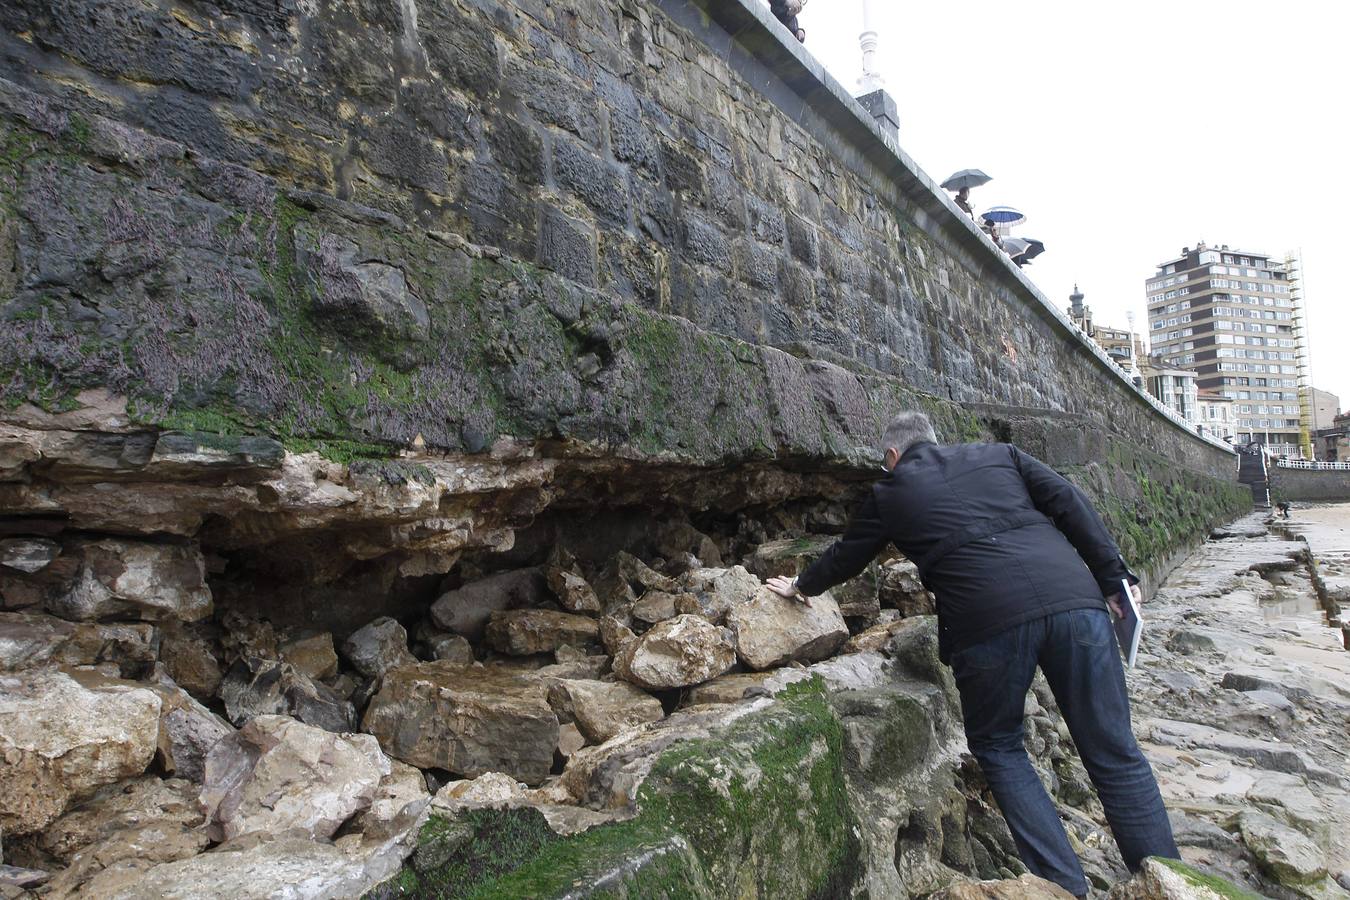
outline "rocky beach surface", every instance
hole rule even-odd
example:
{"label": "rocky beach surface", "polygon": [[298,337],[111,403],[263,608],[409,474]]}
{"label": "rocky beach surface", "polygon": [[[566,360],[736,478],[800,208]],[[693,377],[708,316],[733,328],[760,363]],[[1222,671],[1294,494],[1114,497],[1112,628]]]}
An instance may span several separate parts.
{"label": "rocky beach surface", "polygon": [[[35,536],[3,539],[4,610],[0,610],[0,808],[2,896],[195,897],[853,896],[1054,897],[1064,892],[1025,874],[962,736],[952,677],[936,658],[933,602],[904,558],[885,560],[809,606],[772,596],[759,579],[798,571],[832,540],[809,525],[840,520],[830,504],[703,531],[686,522],[662,525],[632,547],[596,556],[578,536],[557,540],[540,563],[514,568],[459,567],[430,604],[399,618],[383,615],[345,633],[272,623],[264,613],[216,606],[203,577],[211,563],[183,545],[108,539],[60,542]],[[1039,680],[1027,697],[1027,748],[1056,800],[1097,894],[1127,897],[1207,897],[1244,890],[1278,898],[1346,896],[1350,877],[1350,665],[1334,599],[1344,576],[1346,507],[1299,511],[1290,523],[1250,517],[1223,528],[1175,568],[1145,608],[1147,627],[1139,662],[1129,674],[1138,737],[1155,767],[1189,868],[1154,864],[1130,880],[1049,691]]]}

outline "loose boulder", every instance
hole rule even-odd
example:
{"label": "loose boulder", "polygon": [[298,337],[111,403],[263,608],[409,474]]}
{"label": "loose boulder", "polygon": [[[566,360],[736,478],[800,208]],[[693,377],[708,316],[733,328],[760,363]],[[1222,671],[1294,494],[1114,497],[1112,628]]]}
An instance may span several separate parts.
{"label": "loose boulder", "polygon": [[283,660],[312,680],[324,680],[337,675],[339,662],[330,632],[321,632],[309,636],[288,641],[279,647],[279,652]]}
{"label": "loose boulder", "polygon": [[206,756],[217,742],[235,730],[228,723],[202,705],[161,671],[159,677],[150,686],[161,699],[161,709],[156,754],[157,764],[167,773],[198,784],[203,780]]}
{"label": "loose boulder", "polygon": [[727,623],[734,635],[737,656],[748,668],[760,670],[781,666],[793,661],[814,662],[830,656],[849,638],[849,632],[837,605],[829,592],[811,598],[807,604],[799,599],[786,599],[763,587],[753,599],[734,608],[728,614]]}
{"label": "loose boulder", "polygon": [[1253,810],[1245,810],[1238,815],[1237,822],[1243,841],[1256,857],[1259,867],[1280,884],[1296,889],[1323,881],[1328,875],[1324,854],[1314,842],[1300,832],[1263,813]]}
{"label": "loose boulder", "polygon": [[680,578],[680,582],[684,589],[696,597],[703,616],[715,624],[724,623],[727,614],[732,608],[753,598],[762,586],[760,580],[740,565],[724,569],[693,569]]}
{"label": "loose boulder", "polygon": [[547,702],[545,685],[540,681],[499,669],[480,666],[460,666],[438,661],[411,665],[386,672],[380,691],[370,700],[361,728],[377,737],[387,754],[419,768],[441,768],[468,778],[491,771],[504,772],[519,781],[537,785],[549,774],[558,740],[558,720]]}
{"label": "loose boulder", "polygon": [[561,721],[574,722],[589,743],[602,743],[622,731],[664,717],[664,712],[660,701],[641,690],[623,682],[558,679],[549,686],[548,701]]}
{"label": "loose boulder", "polygon": [[613,662],[614,673],[624,680],[648,690],[663,690],[699,684],[725,672],[735,663],[736,653],[726,632],[699,616],[681,615],[656,625],[639,637],[624,643]]}
{"label": "loose boulder", "polygon": [[102,785],[142,774],[151,761],[157,747],[161,701],[152,690],[91,672],[69,673],[53,670],[36,670],[17,676],[0,676],[0,781],[0,831],[7,835],[27,834],[45,828],[73,802],[88,796]]}
{"label": "loose boulder", "polygon": [[544,577],[538,569],[531,568],[497,574],[468,583],[459,588],[445,592],[430,608],[431,618],[437,627],[463,636],[474,643],[480,643],[491,613],[507,610],[535,607],[549,600],[549,592]]}
{"label": "loose boulder", "polygon": [[208,755],[201,799],[209,836],[218,842],[254,832],[275,834],[296,828],[313,838],[328,838],[348,819],[370,806],[383,779],[391,773],[391,765],[372,736],[361,734],[336,734],[281,716],[260,716],[250,720],[243,728],[219,742]]}
{"label": "loose boulder", "polygon": [[162,779],[154,775],[101,787],[93,797],[53,822],[35,842],[39,850],[65,866],[50,880],[45,897],[107,897],[114,887],[133,880],[153,865],[192,857],[203,850],[210,841],[201,827],[203,819],[197,803],[198,786],[178,778]]}
{"label": "loose boulder", "polygon": [[335,732],[355,731],[355,710],[351,703],[326,685],[311,680],[286,663],[254,657],[241,657],[229,671],[218,690],[229,718],[235,725],[242,725],[252,717],[264,715],[290,715],[302,722]]}
{"label": "loose boulder", "polygon": [[69,545],[59,561],[73,568],[73,578],[48,598],[47,609],[54,614],[70,620],[95,620],[117,615],[132,616],[149,620],[175,619],[187,622],[200,620],[210,615],[213,609],[211,593],[205,582],[205,566],[200,550],[194,546],[122,540],[109,538]]}
{"label": "loose boulder", "polygon": [[389,669],[411,664],[417,662],[408,649],[408,637],[405,629],[393,618],[381,617],[352,633],[343,644],[343,654],[360,673],[370,678],[379,678]]}
{"label": "loose boulder", "polygon": [[53,616],[31,612],[0,612],[0,671],[13,671],[45,665],[87,666],[113,662],[123,677],[137,678],[154,665],[155,659],[155,627],[147,623],[73,623]]}
{"label": "loose boulder", "polygon": [[500,652],[515,656],[525,656],[554,651],[563,646],[583,647],[598,646],[600,641],[599,627],[596,619],[580,615],[541,609],[524,609],[492,613],[486,628],[486,643]]}

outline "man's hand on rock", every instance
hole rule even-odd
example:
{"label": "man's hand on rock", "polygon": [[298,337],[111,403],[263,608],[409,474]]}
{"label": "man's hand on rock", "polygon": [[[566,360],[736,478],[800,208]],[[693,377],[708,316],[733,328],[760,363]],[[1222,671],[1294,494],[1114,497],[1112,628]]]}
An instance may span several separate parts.
{"label": "man's hand on rock", "polygon": [[782,576],[773,576],[766,581],[766,586],[773,592],[786,599],[797,599],[806,605],[810,605],[809,597],[801,593],[797,587],[795,578],[790,579]]}

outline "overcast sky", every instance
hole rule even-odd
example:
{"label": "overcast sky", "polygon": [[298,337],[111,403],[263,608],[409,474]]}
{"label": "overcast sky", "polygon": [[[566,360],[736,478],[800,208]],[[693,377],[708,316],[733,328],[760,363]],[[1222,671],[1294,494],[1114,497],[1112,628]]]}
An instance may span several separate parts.
{"label": "overcast sky", "polygon": [[[1062,307],[1077,281],[1098,322],[1126,327],[1126,310],[1136,311],[1136,328],[1146,328],[1143,284],[1158,263],[1201,241],[1278,255],[1301,249],[1311,338],[1313,384],[1341,395],[1343,410],[1350,406],[1350,139],[1347,127],[1350,81],[1350,2],[1317,0],[1212,3],[1178,0],[1106,4],[1045,0],[1027,3],[950,0],[940,3],[875,0],[881,73],[900,110],[900,145],[937,181],[962,168],[979,167],[995,179],[971,195],[977,211],[996,204],[1014,205],[1029,216],[1017,233],[1045,241],[1047,251],[1025,270],[1051,300]],[[801,15],[807,46],[846,87],[857,94],[863,0],[811,0]]]}

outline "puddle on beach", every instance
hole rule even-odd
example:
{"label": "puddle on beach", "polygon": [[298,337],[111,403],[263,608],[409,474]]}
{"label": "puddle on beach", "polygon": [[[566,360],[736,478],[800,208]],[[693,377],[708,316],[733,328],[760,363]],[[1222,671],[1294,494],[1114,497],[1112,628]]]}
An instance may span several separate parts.
{"label": "puddle on beach", "polygon": [[1260,606],[1265,622],[1272,623],[1285,618],[1297,618],[1315,622],[1325,627],[1327,623],[1325,614],[1309,584],[1309,591],[1283,586],[1276,586],[1271,594],[1260,599]]}

